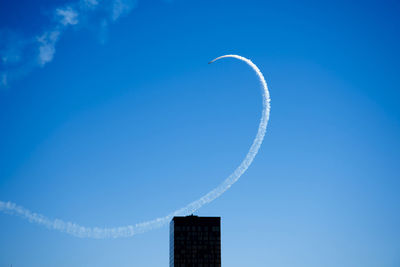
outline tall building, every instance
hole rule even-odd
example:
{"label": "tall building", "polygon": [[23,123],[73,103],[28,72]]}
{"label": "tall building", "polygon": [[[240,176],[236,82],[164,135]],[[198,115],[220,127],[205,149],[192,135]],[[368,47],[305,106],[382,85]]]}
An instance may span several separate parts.
{"label": "tall building", "polygon": [[170,267],[221,267],[221,244],[220,217],[200,217],[191,215],[184,217],[174,217],[170,224]]}

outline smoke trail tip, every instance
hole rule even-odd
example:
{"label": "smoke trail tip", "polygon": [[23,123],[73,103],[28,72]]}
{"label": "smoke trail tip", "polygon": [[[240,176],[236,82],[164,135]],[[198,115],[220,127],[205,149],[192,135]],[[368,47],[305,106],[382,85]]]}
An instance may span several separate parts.
{"label": "smoke trail tip", "polygon": [[216,61],[218,58],[216,58],[214,59],[207,63],[210,64]]}

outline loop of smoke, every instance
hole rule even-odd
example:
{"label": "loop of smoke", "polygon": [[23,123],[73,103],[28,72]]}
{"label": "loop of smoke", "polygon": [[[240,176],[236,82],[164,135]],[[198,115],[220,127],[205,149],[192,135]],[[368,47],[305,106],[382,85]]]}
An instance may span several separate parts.
{"label": "loop of smoke", "polygon": [[141,223],[119,227],[108,228],[86,227],[70,222],[66,222],[59,219],[51,219],[43,215],[32,212],[11,202],[6,202],[0,201],[0,211],[20,216],[30,222],[34,223],[78,237],[85,238],[95,238],[99,239],[106,238],[111,238],[130,237],[136,234],[145,232],[162,226],[169,222],[174,216],[191,214],[206,204],[214,200],[220,196],[232,186],[242,175],[248,168],[258,152],[264,138],[269,118],[270,110],[270,98],[267,85],[263,75],[256,65],[248,59],[237,55],[225,55],[215,59],[210,62],[211,63],[223,58],[235,58],[245,62],[256,72],[263,88],[263,107],[262,114],[257,134],[249,151],[242,162],[230,176],[218,186],[197,200],[190,203],[186,206],[171,213],[163,217],[160,217],[153,220]]}

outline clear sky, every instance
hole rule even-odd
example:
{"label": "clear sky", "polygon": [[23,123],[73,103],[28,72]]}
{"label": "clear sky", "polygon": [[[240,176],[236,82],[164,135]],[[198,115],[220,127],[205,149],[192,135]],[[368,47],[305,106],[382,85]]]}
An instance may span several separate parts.
{"label": "clear sky", "polygon": [[[222,264],[229,267],[258,266],[291,267],[395,267],[400,266],[400,78],[399,1],[243,1],[143,0],[136,3],[129,1],[0,0],[0,200],[14,202],[36,212],[88,226],[117,226],[137,223],[167,214],[198,198],[224,180],[238,165],[248,150],[256,133],[262,107],[260,85],[254,72],[242,62],[228,58],[208,66],[207,61],[224,54],[238,54],[252,59],[264,73],[271,92],[271,118],[261,150],[242,179],[217,200],[199,210],[198,216],[222,216]],[[111,240],[80,239],[30,223],[20,218],[0,213],[0,266],[155,266],[168,266],[169,228],[165,227],[130,238]]]}

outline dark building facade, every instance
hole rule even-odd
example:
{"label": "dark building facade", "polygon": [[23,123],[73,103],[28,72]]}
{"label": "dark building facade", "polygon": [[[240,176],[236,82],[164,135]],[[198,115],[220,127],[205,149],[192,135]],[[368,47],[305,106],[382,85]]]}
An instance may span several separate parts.
{"label": "dark building facade", "polygon": [[200,217],[191,215],[184,217],[174,217],[170,224],[170,267],[221,267],[221,244],[220,217]]}

